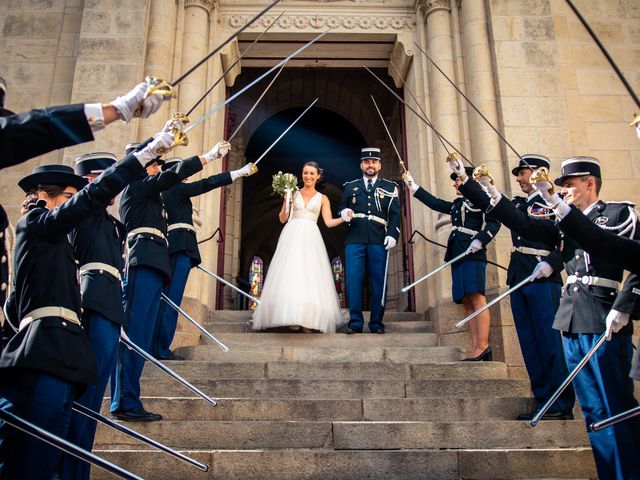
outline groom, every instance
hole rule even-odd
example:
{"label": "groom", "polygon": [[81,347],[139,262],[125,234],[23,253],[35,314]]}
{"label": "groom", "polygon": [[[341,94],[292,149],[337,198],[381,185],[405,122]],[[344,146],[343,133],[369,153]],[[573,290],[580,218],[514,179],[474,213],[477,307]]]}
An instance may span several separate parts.
{"label": "groom", "polygon": [[396,183],[377,177],[381,167],[380,148],[362,148],[360,167],[364,176],[360,178],[346,183],[339,208],[340,214],[348,228],[345,243],[346,271],[346,286],[349,302],[350,320],[346,330],[347,334],[362,333],[364,322],[362,311],[362,289],[366,264],[369,270],[371,293],[371,315],[368,327],[371,333],[385,333],[385,327],[382,321],[384,313],[383,300],[388,250],[395,246],[400,234],[400,205]]}

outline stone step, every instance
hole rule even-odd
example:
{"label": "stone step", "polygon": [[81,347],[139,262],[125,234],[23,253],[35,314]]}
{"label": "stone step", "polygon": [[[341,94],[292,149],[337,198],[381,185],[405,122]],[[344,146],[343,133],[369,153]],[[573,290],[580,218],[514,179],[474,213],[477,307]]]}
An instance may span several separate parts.
{"label": "stone step", "polygon": [[[219,399],[219,405],[215,408],[198,397],[178,398],[143,397],[142,401],[148,410],[162,414],[165,420],[174,421],[198,420],[221,421],[393,421],[463,421],[486,420],[514,420],[518,414],[532,410],[534,403],[533,399],[524,397],[504,398],[479,398],[379,399],[375,398],[355,399],[269,399],[225,398]],[[102,414],[109,417],[109,400],[104,400],[102,408]]]}
{"label": "stone step", "polygon": [[[208,472],[202,472],[188,464],[161,452],[146,450],[97,450],[95,453],[149,480],[179,479],[184,480],[261,480],[267,478],[276,478],[280,480],[336,480],[364,478],[374,480],[457,480],[536,479],[564,479],[579,480],[597,478],[591,450],[583,447],[542,449],[412,450],[403,451],[393,450],[364,451],[304,450],[248,450],[224,451],[217,450],[181,451],[185,454],[211,467]],[[111,474],[94,467],[92,471],[92,480],[110,480],[114,478]]]}
{"label": "stone step", "polygon": [[[354,349],[347,345],[339,346],[315,347],[290,345],[282,346],[268,346],[232,345],[229,352],[224,352],[219,348],[206,345],[183,347],[176,349],[175,353],[193,361],[234,362],[242,362],[299,361],[303,362],[320,361],[349,362],[379,362],[383,361],[396,362],[434,363],[459,361],[463,355],[459,347],[449,347],[389,346],[367,346],[354,342]],[[257,334],[256,337],[270,334]],[[387,335],[379,335],[375,337],[384,337]],[[414,334],[418,335],[431,335],[429,334]],[[220,338],[224,342],[225,336]]]}
{"label": "stone step", "polygon": [[[260,333],[252,329],[251,321],[236,321],[226,322],[216,321],[214,322],[210,321],[205,323],[205,328],[215,335],[219,333]],[[427,322],[423,320],[417,321],[385,322],[386,330],[387,333],[433,333],[433,326],[432,322]],[[346,325],[337,330],[339,333],[343,333]]]}
{"label": "stone step", "polygon": [[[499,420],[483,422],[455,422],[395,421],[389,422],[313,421],[167,421],[136,424],[136,431],[168,446],[184,449],[283,449],[287,448],[306,449],[365,450],[418,449],[467,449],[480,447],[484,449],[501,448],[565,448],[589,445],[583,420],[541,422],[536,428],[532,428],[525,422]],[[139,441],[101,425],[97,430],[95,444],[97,448],[126,449],[146,448]]]}
{"label": "stone step", "polygon": [[[253,379],[298,379],[363,380],[367,379],[374,380],[446,379],[463,378],[476,379],[483,378],[490,379],[507,378],[507,369],[505,363],[495,362],[457,362],[437,364],[418,364],[385,362],[357,363],[323,361],[311,362],[221,362],[171,361],[164,364],[181,376],[196,381],[214,376],[218,379],[236,378]],[[165,379],[168,375],[153,365],[147,363],[143,372],[143,378]]]}
{"label": "stone step", "polygon": [[[210,312],[208,321],[215,323],[218,322],[246,322],[251,320],[252,311],[244,310],[215,310]],[[415,312],[400,312],[386,311],[384,317],[384,322],[385,324],[389,323],[411,321],[426,321],[425,313]],[[370,316],[370,311],[364,311],[363,315],[366,324],[369,320]]]}
{"label": "stone step", "polygon": [[[316,399],[381,398],[447,398],[468,397],[473,398],[520,397],[529,396],[530,388],[528,381],[519,379],[457,379],[397,380],[332,380],[250,379],[186,378],[196,386],[214,398],[312,398]],[[141,390],[144,396],[193,396],[188,389],[169,376],[155,378],[142,378],[141,383]]]}
{"label": "stone step", "polygon": [[218,338],[230,349],[236,348],[277,347],[323,347],[359,349],[373,347],[397,347],[410,346],[429,347],[438,345],[437,335],[430,333],[414,333],[410,334],[398,333],[387,333],[383,335],[375,334],[356,334],[352,335],[340,334],[319,334],[257,332],[249,338],[244,334],[236,333],[227,333]]}

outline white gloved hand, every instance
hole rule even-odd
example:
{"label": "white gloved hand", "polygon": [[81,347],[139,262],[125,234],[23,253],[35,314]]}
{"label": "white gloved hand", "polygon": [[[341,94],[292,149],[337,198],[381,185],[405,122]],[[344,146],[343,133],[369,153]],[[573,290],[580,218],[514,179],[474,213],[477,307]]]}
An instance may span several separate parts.
{"label": "white gloved hand", "polygon": [[471,254],[475,253],[481,250],[482,250],[483,246],[480,240],[476,239],[474,239],[468,248],[468,252]]}
{"label": "white gloved hand", "polygon": [[353,212],[351,209],[345,208],[347,209],[343,209],[340,213],[341,218],[345,221],[343,222],[349,223],[352,219]]}
{"label": "white gloved hand", "polygon": [[535,188],[548,205],[553,205],[557,203],[560,199],[558,195],[550,192],[554,189],[552,185],[548,180],[540,180],[533,183]]}
{"label": "white gloved hand", "polygon": [[394,238],[390,236],[386,236],[384,239],[384,242],[385,250],[389,250],[395,247],[397,243],[395,239]]}
{"label": "white gloved hand", "polygon": [[[230,172],[230,173],[232,181],[240,177],[247,177],[256,172],[252,170],[253,164],[249,163],[237,170],[233,171]],[[257,172],[257,167],[256,170]]]}
{"label": "white gloved hand", "polygon": [[540,261],[535,267],[530,277],[530,281],[533,281],[537,279],[544,278],[548,278],[553,272],[553,268],[548,262],[544,261]]}
{"label": "white gloved hand", "polygon": [[459,158],[455,157],[450,157],[448,158],[452,158],[452,159],[448,161],[448,165],[452,172],[456,174],[459,178],[463,179],[467,176],[462,162]]}
{"label": "white gloved hand", "polygon": [[206,162],[209,162],[217,158],[221,158],[227,155],[231,148],[231,144],[224,140],[220,140],[222,141],[217,142],[213,148],[208,152],[203,155]]}
{"label": "white gloved hand", "polygon": [[154,136],[154,139],[149,144],[139,151],[133,153],[144,168],[149,162],[150,162],[160,156],[160,152],[164,152],[172,146],[174,141],[174,134],[170,131],[162,131]]}
{"label": "white gloved hand", "polygon": [[500,199],[501,195],[496,186],[492,182],[490,177],[486,176],[479,176],[476,180],[485,191],[492,200],[492,204],[496,204]]}
{"label": "white gloved hand", "polygon": [[605,321],[606,323],[606,338],[608,342],[611,339],[612,333],[616,333],[626,326],[629,321],[630,315],[627,313],[620,312],[614,309],[611,309],[607,316]]}
{"label": "white gloved hand", "polygon": [[404,173],[402,177],[405,183],[410,190],[414,193],[417,191],[419,187],[415,182],[412,176],[409,171],[408,171]]}
{"label": "white gloved hand", "polygon": [[143,82],[135,86],[135,87],[123,96],[118,97],[110,103],[116,108],[119,118],[127,123],[134,118],[134,114],[137,108],[139,107],[143,100],[148,87],[147,82]]}

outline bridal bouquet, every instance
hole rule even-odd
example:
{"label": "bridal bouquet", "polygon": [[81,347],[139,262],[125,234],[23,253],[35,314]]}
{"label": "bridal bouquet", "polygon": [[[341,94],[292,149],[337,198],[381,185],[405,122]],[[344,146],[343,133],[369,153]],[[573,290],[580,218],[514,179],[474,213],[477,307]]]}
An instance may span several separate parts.
{"label": "bridal bouquet", "polygon": [[288,212],[291,199],[292,192],[298,190],[298,180],[296,176],[290,173],[284,173],[280,170],[277,174],[273,175],[272,186],[274,196],[275,194],[286,198],[286,212]]}

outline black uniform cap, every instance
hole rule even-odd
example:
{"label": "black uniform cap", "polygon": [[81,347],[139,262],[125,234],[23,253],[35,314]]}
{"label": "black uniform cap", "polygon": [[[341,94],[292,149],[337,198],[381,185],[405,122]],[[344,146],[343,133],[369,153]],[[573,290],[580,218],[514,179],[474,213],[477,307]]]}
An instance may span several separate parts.
{"label": "black uniform cap", "polygon": [[524,154],[521,158],[517,167],[511,170],[512,175],[517,176],[522,169],[527,168],[532,169],[536,169],[541,167],[550,168],[550,162],[549,158],[543,155],[537,154]]}
{"label": "black uniform cap", "polygon": [[75,174],[73,168],[65,165],[53,164],[55,165],[43,165],[35,168],[32,173],[22,178],[18,183],[20,187],[25,193],[35,189],[40,185],[47,185],[70,186],[80,190],[88,183],[86,179],[80,176]]}
{"label": "black uniform cap", "polygon": [[581,156],[575,156],[563,160],[561,168],[561,176],[554,181],[555,185],[562,186],[565,180],[570,177],[577,176],[593,176],[601,178],[601,173],[599,161],[595,157]]}
{"label": "black uniform cap", "polygon": [[92,174],[99,174],[101,173],[115,163],[118,160],[114,154],[107,152],[94,152],[82,155],[76,159],[76,165],[75,170],[77,175],[84,176]]}

